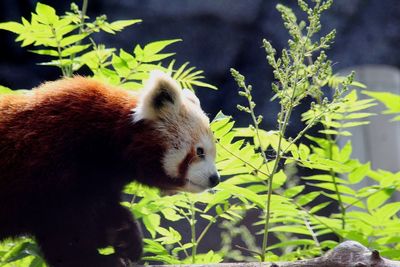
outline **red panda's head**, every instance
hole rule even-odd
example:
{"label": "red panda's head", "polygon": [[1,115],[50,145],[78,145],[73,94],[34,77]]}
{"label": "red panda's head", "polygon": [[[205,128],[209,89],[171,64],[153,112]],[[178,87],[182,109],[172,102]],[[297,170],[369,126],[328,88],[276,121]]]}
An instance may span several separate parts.
{"label": "red panda's head", "polygon": [[201,108],[199,100],[191,91],[186,89],[182,90],[176,82],[169,76],[159,71],[151,73],[150,78],[147,82],[142,94],[139,98],[138,103],[134,111],[134,121],[149,121],[161,139],[163,150],[160,161],[160,164],[166,177],[159,177],[159,179],[167,179],[170,181],[164,181],[156,186],[168,190],[177,191],[200,192],[219,184],[219,176],[215,164],[216,150],[213,135],[209,126],[209,120]]}

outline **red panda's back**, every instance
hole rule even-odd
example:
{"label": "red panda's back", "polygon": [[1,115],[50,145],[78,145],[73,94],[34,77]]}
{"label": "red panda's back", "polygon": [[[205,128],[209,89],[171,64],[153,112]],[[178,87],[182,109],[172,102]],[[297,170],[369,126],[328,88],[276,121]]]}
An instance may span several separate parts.
{"label": "red panda's back", "polygon": [[[18,191],[22,184],[25,189],[36,188],[41,185],[46,185],[46,181],[41,181],[40,173],[47,172],[42,176],[50,178],[49,172],[54,172],[59,168],[68,169],[68,160],[78,154],[81,147],[93,135],[97,136],[111,134],[117,124],[124,120],[129,121],[131,110],[136,104],[136,97],[125,90],[112,87],[88,78],[74,77],[46,83],[28,93],[7,95],[0,97],[0,188],[8,188],[9,195],[14,191]],[[35,177],[27,179],[30,175]]]}

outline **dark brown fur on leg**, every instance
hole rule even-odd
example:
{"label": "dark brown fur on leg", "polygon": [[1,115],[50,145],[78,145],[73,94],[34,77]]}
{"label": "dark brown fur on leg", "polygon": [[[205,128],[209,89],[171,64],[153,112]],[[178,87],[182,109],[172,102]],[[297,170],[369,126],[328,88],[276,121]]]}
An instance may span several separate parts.
{"label": "dark brown fur on leg", "polygon": [[[134,220],[130,212],[117,203],[103,205],[100,201],[96,209],[89,214],[80,212],[88,209],[82,206],[71,209],[77,213],[72,218],[68,211],[58,213],[64,214],[59,218],[68,218],[68,220],[60,220],[54,219],[52,224],[48,226],[45,230],[41,230],[36,234],[38,242],[44,254],[45,258],[51,267],[76,267],[83,266],[115,267],[124,266],[128,261],[135,262],[139,260],[142,252],[142,236],[139,226]],[[113,246],[116,252],[111,255],[102,255],[98,253],[98,248],[103,248],[109,246]]]}

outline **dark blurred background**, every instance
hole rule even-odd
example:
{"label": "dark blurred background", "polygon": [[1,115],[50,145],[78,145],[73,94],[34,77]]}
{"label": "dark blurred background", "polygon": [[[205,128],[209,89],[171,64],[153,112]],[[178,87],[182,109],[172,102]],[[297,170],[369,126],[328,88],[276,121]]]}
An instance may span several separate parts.
{"label": "dark blurred background", "polygon": [[[256,99],[265,100],[271,97],[270,84],[272,80],[271,70],[266,63],[264,51],[261,46],[262,37],[271,40],[278,51],[287,44],[288,35],[282,24],[281,18],[275,7],[278,2],[292,7],[298,12],[297,1],[291,0],[200,0],[89,0],[88,16],[93,17],[106,13],[110,21],[121,19],[142,18],[144,23],[130,27],[117,35],[101,34],[97,36],[97,42],[131,51],[136,43],[144,44],[156,40],[180,38],[184,41],[171,46],[168,50],[177,52],[178,63],[189,61],[193,65],[205,71],[208,82],[217,86],[221,90],[213,92],[203,88],[197,91],[205,110],[212,116],[221,109],[228,114],[233,114],[241,122],[246,123],[246,115],[236,111],[237,95],[237,88],[229,72],[229,68],[233,67],[243,73],[254,87]],[[322,34],[334,28],[338,29],[336,41],[328,54],[334,63],[335,70],[366,64],[384,64],[400,67],[400,0],[335,0],[333,6],[322,17],[323,27]],[[60,76],[60,72],[55,68],[35,65],[41,58],[21,48],[14,41],[15,36],[10,32],[0,31],[0,84],[14,88],[31,88],[46,80],[54,80]],[[30,13],[36,6],[36,0],[1,0],[0,5],[0,21],[20,21],[21,16],[30,19]],[[274,127],[277,105],[268,101],[258,101],[258,112],[263,113],[266,118],[265,123],[267,127]],[[42,0],[43,3],[54,6],[60,14],[69,9],[70,1]],[[298,128],[294,124],[290,131],[295,132]],[[82,1],[74,1],[80,6]]]}
{"label": "dark blurred background", "polygon": [[[294,8],[298,14],[297,1],[291,0],[160,0],[89,0],[88,14],[91,18],[103,14],[107,14],[109,21],[139,18],[144,20],[141,24],[132,26],[117,35],[99,34],[96,40],[110,47],[122,48],[131,52],[135,44],[144,44],[156,40],[180,38],[184,41],[173,45],[168,50],[176,52],[176,60],[181,64],[189,60],[192,65],[204,70],[208,82],[217,86],[220,90],[198,89],[197,93],[205,110],[212,117],[221,109],[227,114],[233,115],[240,125],[245,125],[249,123],[247,115],[236,111],[236,104],[242,100],[237,97],[237,87],[228,70],[233,67],[246,76],[249,83],[253,84],[255,99],[257,103],[257,112],[264,115],[264,128],[271,129],[275,127],[277,104],[269,101],[272,95],[270,84],[273,78],[271,70],[266,63],[264,50],[261,46],[263,37],[269,39],[278,51],[286,45],[288,34],[284,28],[279,13],[275,10],[276,3],[282,3]],[[333,62],[336,71],[362,65],[389,65],[391,70],[400,68],[400,0],[335,0],[332,8],[326,12],[322,18],[323,27],[321,34],[328,33],[332,28],[337,28],[337,37],[332,49],[328,51],[328,55]],[[0,30],[0,84],[16,89],[34,87],[44,81],[57,79],[61,75],[58,69],[36,65],[42,58],[27,51],[14,42],[15,34]],[[21,16],[30,19],[30,13],[36,6],[36,0],[0,0],[0,21],[20,21]],[[54,6],[60,15],[68,10],[71,2],[67,1],[44,0],[41,2]],[[302,126],[298,123],[292,123],[289,129],[289,134],[294,135]],[[212,248],[216,246],[215,239],[210,234],[206,243]],[[304,108],[298,107],[293,115],[298,118]],[[81,1],[75,1],[80,6]]]}

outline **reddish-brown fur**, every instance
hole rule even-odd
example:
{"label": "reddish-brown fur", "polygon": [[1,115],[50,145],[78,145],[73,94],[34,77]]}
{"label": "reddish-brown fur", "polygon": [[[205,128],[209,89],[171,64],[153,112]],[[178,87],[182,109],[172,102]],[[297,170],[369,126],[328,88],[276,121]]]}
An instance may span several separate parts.
{"label": "reddish-brown fur", "polygon": [[178,169],[179,175],[179,177],[186,177],[189,165],[194,161],[199,160],[199,159],[196,155],[194,147],[192,146],[191,150],[189,152],[183,160],[179,165]]}
{"label": "reddish-brown fur", "polygon": [[[170,190],[182,185],[182,180],[169,178],[163,170],[160,162],[166,147],[163,138],[150,122],[145,120],[133,123],[132,114],[138,98],[124,90],[108,86],[90,79],[75,77],[45,84],[29,93],[8,95],[0,98],[0,239],[27,234],[34,236],[42,249],[45,257],[51,266],[123,266],[121,259],[137,260],[141,253],[141,234],[130,213],[119,205],[121,191],[126,183],[135,179],[146,184]],[[97,252],[97,248],[113,245],[116,253],[109,256],[100,256]]]}

